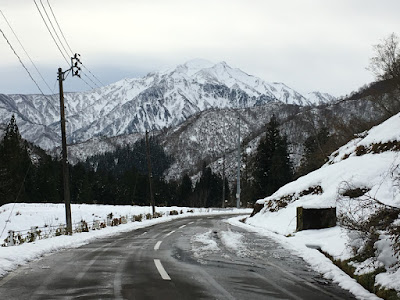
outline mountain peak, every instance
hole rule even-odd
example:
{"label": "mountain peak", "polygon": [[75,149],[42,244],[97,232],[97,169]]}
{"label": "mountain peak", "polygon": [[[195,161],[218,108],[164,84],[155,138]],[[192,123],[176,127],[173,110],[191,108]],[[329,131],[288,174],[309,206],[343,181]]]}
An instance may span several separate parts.
{"label": "mountain peak", "polygon": [[[304,97],[292,89],[283,84],[269,83],[257,77],[248,74],[237,68],[233,68],[223,61],[215,63],[202,59],[193,59],[168,70],[152,72],[141,78],[124,79],[99,90],[82,93],[69,93],[65,95],[67,106],[69,138],[73,142],[81,142],[96,136],[113,136],[135,132],[143,132],[147,129],[158,129],[179,124],[195,113],[215,107],[221,108],[230,107],[251,107],[258,106],[271,102],[278,101],[289,104],[303,105],[308,103]],[[58,144],[59,140],[58,115],[57,111],[41,104],[46,101],[40,96],[30,96],[29,103],[35,103],[36,107],[24,105],[25,101],[18,100],[23,96],[4,97],[0,96],[0,120],[7,120],[10,111],[25,116],[24,122],[20,127],[20,131],[26,135],[27,139],[46,148],[50,148]],[[39,126],[31,124],[44,124]]]}
{"label": "mountain peak", "polygon": [[188,61],[183,64],[178,65],[167,73],[176,72],[185,74],[189,76],[191,76],[200,71],[204,69],[210,68],[214,66],[215,64],[207,60],[196,58],[198,59],[193,59]]}
{"label": "mountain peak", "polygon": [[204,59],[197,58],[188,61],[183,64],[185,66],[188,68],[193,69],[200,69],[209,68],[215,65],[215,64],[209,61]]}

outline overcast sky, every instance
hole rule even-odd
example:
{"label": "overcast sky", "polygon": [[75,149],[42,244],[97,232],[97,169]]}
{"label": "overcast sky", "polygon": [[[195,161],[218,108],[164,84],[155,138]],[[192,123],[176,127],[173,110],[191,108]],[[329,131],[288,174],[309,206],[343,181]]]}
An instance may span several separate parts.
{"label": "overcast sky", "polygon": [[[201,58],[216,62],[225,61],[231,66],[270,82],[282,82],[303,94],[316,90],[338,96],[346,94],[375,79],[366,68],[373,53],[372,46],[391,33],[400,34],[400,0],[394,0],[200,0],[84,0],[41,0],[51,18],[52,16],[47,1],[49,1],[58,22],[72,50],[81,54],[81,59],[87,68],[106,85],[127,77],[142,76],[149,72],[174,66],[195,58]],[[69,67],[61,55],[42,20],[33,0],[0,0],[0,8],[51,89],[57,92],[56,75],[58,67],[65,69]],[[0,34],[0,93],[40,93],[21,65],[4,38]],[[44,92],[51,93],[37,73],[2,16],[0,14],[0,27]],[[65,82],[65,90],[70,91],[91,89],[77,78],[68,77]],[[83,77],[90,85],[95,86],[87,77]],[[43,12],[40,0],[35,0]]]}

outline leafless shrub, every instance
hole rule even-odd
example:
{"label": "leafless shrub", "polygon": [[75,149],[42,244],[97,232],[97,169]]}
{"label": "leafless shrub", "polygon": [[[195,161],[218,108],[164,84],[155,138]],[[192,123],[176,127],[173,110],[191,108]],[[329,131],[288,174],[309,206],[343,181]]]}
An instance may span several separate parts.
{"label": "leafless shrub", "polygon": [[393,249],[396,256],[400,258],[400,224],[394,222],[399,219],[400,208],[394,207],[383,203],[374,196],[370,194],[370,189],[366,187],[357,187],[345,181],[340,185],[337,198],[338,206],[340,206],[340,212],[338,216],[338,220],[342,227],[355,231],[365,240],[365,244],[361,252],[364,259],[374,255],[374,244],[379,238],[380,232],[387,232],[391,237]]}

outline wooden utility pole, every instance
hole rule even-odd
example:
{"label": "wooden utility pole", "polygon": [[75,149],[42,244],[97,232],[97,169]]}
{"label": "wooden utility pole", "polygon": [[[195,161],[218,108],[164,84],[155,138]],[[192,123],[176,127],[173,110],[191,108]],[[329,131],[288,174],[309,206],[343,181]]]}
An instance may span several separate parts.
{"label": "wooden utility pole", "polygon": [[67,234],[72,235],[71,207],[70,198],[69,170],[68,164],[67,147],[66,140],[65,109],[64,100],[63,85],[64,77],[65,73],[71,71],[72,76],[76,76],[80,77],[79,73],[81,69],[78,64],[81,64],[79,57],[81,56],[79,54],[75,54],[74,57],[71,57],[71,67],[67,70],[63,72],[61,67],[58,70],[59,92],[60,96],[60,109],[61,123],[62,145],[62,154],[63,176],[63,183],[64,197],[66,216],[66,228]]}
{"label": "wooden utility pole", "polygon": [[225,163],[226,151],[224,148],[223,161],[223,174],[222,179],[223,183],[222,190],[222,208],[225,208]]}
{"label": "wooden utility pole", "polygon": [[240,175],[241,159],[240,140],[240,120],[239,109],[238,112],[238,128],[237,147],[237,191],[236,195],[237,201],[236,207],[239,208],[240,208],[240,194],[241,190],[240,185]]}
{"label": "wooden utility pole", "polygon": [[65,117],[64,95],[63,91],[63,87],[64,73],[62,72],[62,68],[58,68],[58,73],[59,86],[60,102],[61,127],[62,139],[62,154],[63,176],[63,181],[64,197],[66,216],[66,226],[67,234],[72,234],[71,208],[70,201],[69,176],[69,172],[67,154],[66,134]]}
{"label": "wooden utility pole", "polygon": [[155,204],[153,192],[152,183],[152,173],[151,162],[150,151],[148,135],[148,131],[146,129],[146,134],[145,138],[146,144],[146,154],[147,158],[148,174],[149,181],[150,197],[150,204],[151,202],[153,217],[155,214]]}

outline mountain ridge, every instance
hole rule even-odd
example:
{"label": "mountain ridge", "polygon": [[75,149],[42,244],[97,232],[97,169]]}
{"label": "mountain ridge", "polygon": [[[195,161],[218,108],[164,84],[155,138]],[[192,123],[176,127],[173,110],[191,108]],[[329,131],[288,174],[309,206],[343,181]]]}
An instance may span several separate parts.
{"label": "mountain ridge", "polygon": [[[104,136],[109,137],[149,130],[159,130],[166,127],[172,127],[182,123],[192,115],[211,108],[241,108],[258,106],[271,102],[282,102],[287,104],[306,105],[313,105],[314,99],[318,99],[318,103],[334,101],[334,96],[319,93],[319,97],[314,96],[307,100],[304,96],[282,83],[269,83],[257,77],[248,74],[237,68],[232,68],[225,62],[213,63],[205,60],[195,59],[166,70],[149,73],[141,78],[126,78],[106,86],[90,91],[75,93],[65,93],[68,144],[82,142],[94,137]],[[43,148],[50,149],[59,145],[61,139],[59,130],[58,94],[46,97],[39,95],[0,95],[0,122],[7,123],[13,112],[17,117],[21,133],[26,139]]]}

